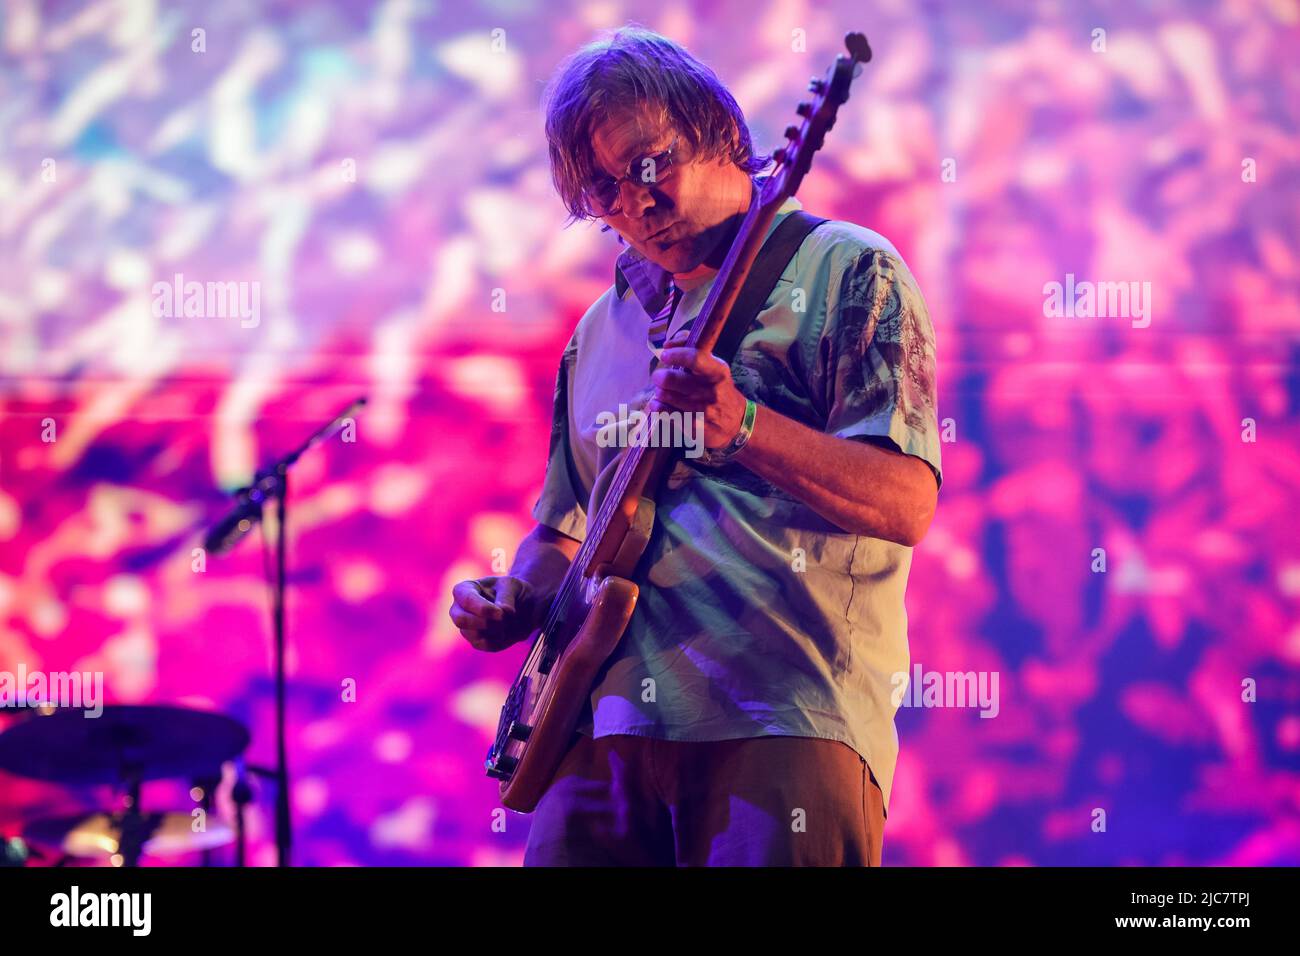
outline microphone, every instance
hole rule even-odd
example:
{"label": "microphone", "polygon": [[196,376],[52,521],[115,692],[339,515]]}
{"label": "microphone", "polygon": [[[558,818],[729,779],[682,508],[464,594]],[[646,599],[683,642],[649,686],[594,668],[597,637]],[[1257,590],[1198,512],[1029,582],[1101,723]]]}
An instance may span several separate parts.
{"label": "microphone", "polygon": [[239,504],[218,522],[210,528],[204,540],[204,549],[213,554],[222,554],[229,550],[261,520],[262,510],[262,501],[243,496]]}
{"label": "microphone", "polygon": [[229,550],[262,519],[263,506],[266,501],[285,495],[288,470],[304,452],[342,428],[347,418],[369,402],[367,396],[360,396],[341,412],[311,435],[300,447],[258,471],[252,484],[233,493],[237,504],[227,515],[209,529],[204,539],[204,547],[209,553],[220,554]]}

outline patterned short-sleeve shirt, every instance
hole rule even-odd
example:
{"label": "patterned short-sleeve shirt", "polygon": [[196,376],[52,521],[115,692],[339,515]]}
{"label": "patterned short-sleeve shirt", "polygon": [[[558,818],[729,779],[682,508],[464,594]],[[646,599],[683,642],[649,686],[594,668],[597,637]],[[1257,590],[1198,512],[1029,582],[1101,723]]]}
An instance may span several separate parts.
{"label": "patterned short-sleeve shirt", "polygon": [[[771,735],[811,736],[844,741],[866,759],[888,803],[899,748],[894,723],[894,675],[907,673],[910,665],[904,592],[913,550],[892,542],[843,531],[782,490],[736,463],[716,468],[682,457],[658,499],[653,532],[635,578],[642,591],[625,636],[599,676],[581,731],[590,735],[633,734],[673,740],[704,741]],[[739,391],[781,414],[840,438],[875,442],[925,461],[942,483],[936,399],[935,341],[929,313],[912,274],[888,239],[852,223],[831,220],[812,232],[803,243],[742,341],[731,367]],[[619,258],[614,285],[587,310],[565,349],[557,380],[551,446],[544,487],[532,513],[537,521],[581,541],[620,448],[610,440],[609,419],[638,406],[650,391],[647,325],[662,306],[667,275],[629,249]],[[673,331],[695,319],[713,281],[682,294],[672,324]],[[800,205],[792,199],[781,208],[772,228]]]}

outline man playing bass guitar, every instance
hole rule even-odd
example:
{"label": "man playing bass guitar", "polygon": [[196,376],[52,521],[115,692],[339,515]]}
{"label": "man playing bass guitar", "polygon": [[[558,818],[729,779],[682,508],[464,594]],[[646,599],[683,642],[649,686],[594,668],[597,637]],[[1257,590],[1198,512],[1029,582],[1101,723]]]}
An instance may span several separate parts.
{"label": "man playing bass guitar", "polygon": [[[571,746],[533,815],[525,865],[880,865],[883,829],[898,751],[894,676],[910,670],[904,593],[913,552],[933,520],[941,477],[933,326],[915,279],[889,240],[854,223],[829,220],[808,233],[728,365],[709,351],[675,345],[698,312],[749,204],[765,160],[755,154],[742,111],[715,74],[678,44],[641,28],[626,28],[577,52],[559,68],[546,93],[546,128],[553,179],[572,219],[600,219],[624,240],[611,287],[585,312],[564,352],[556,387],[552,438],[543,489],[510,573],[456,584],[451,619],[474,648],[498,652],[536,630],[588,530],[606,474],[619,455],[612,422],[622,412],[682,413],[701,422],[704,454],[678,459],[656,500],[653,529],[635,577],[641,592],[623,637],[603,667]],[[793,197],[780,208],[773,228],[801,207]]]}

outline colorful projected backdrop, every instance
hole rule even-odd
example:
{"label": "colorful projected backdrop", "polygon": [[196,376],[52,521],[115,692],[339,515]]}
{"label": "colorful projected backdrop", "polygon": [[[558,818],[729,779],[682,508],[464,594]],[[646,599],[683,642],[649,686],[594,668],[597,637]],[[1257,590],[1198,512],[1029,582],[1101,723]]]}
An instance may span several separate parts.
{"label": "colorful projected backdrop", "polygon": [[[252,727],[252,761],[273,762],[268,602],[259,537],[203,564],[192,553],[229,490],[361,393],[371,396],[351,443],[337,438],[304,457],[294,475],[290,593],[291,739],[298,862],[316,864],[509,864],[521,859],[527,817],[494,831],[495,785],[480,770],[499,704],[523,650],[480,657],[446,619],[450,585],[512,555],[541,482],[554,366],[574,322],[610,281],[615,240],[588,225],[567,229],[544,162],[538,97],[557,61],[601,29],[634,20],[679,39],[716,68],[747,111],[758,143],[776,146],[810,75],[824,70],[849,28],[867,31],[877,51],[800,196],[811,211],[870,225],[898,244],[924,287],[938,331],[945,474],[938,519],[916,554],[908,596],[912,659],[926,670],[997,673],[1000,710],[904,709],[898,719],[902,750],[885,853],[893,864],[1300,863],[1300,536],[1296,536],[1300,456],[1297,5],[1294,0],[1193,4],[613,3],[353,4],[19,3],[3,9],[0,61],[0,668],[102,670],[110,703],[181,702],[231,713]],[[34,785],[0,774],[0,834],[38,815],[98,807],[103,791]],[[270,862],[271,791],[265,787],[252,818],[254,862]],[[1099,291],[1095,307],[1053,311],[1046,286]],[[145,788],[151,809],[188,809],[182,783]],[[1123,304],[1110,283],[1138,283]]]}

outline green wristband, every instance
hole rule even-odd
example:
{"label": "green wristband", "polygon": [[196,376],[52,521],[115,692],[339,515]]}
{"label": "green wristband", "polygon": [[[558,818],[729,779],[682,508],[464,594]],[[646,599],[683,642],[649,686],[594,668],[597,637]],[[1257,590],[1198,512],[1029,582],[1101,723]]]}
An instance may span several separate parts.
{"label": "green wristband", "polygon": [[699,460],[706,464],[713,465],[724,464],[733,459],[748,442],[752,435],[756,414],[756,403],[751,399],[747,399],[744,413],[739,432],[727,445],[715,450],[705,449]]}

